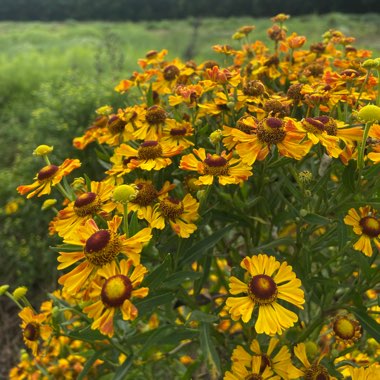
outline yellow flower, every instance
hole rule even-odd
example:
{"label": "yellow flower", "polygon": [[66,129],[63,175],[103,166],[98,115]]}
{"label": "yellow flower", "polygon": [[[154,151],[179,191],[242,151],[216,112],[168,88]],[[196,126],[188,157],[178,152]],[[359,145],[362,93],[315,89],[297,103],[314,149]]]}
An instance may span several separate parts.
{"label": "yellow flower", "polygon": [[337,343],[343,346],[348,346],[353,344],[359,340],[361,336],[361,327],[359,323],[352,315],[346,314],[341,314],[336,316],[332,322],[332,330],[335,337]]}
{"label": "yellow flower", "polygon": [[61,181],[64,176],[66,176],[81,165],[80,161],[77,159],[67,159],[59,166],[53,165],[51,164],[44,167],[38,172],[35,178],[35,183],[28,185],[22,185],[17,187],[17,191],[22,195],[29,193],[27,196],[28,199],[36,195],[39,197],[46,194],[50,194],[51,190],[51,187],[57,185]]}
{"label": "yellow flower", "polygon": [[274,375],[273,377],[273,373],[269,366],[266,365],[264,370],[262,370],[263,364],[263,360],[261,356],[252,356],[251,362],[248,367],[248,368],[241,363],[237,362],[233,364],[232,368],[232,372],[228,371],[224,374],[223,380],[265,380],[269,379],[274,380],[281,380],[280,376]]}
{"label": "yellow flower", "polygon": [[380,249],[380,220],[377,216],[377,211],[370,206],[359,207],[359,213],[353,208],[350,209],[344,219],[345,224],[352,226],[355,234],[360,236],[359,240],[354,244],[353,248],[363,253],[367,256],[371,257],[373,252],[371,242],[374,242],[378,249]]}
{"label": "yellow flower", "polygon": [[230,279],[230,293],[234,296],[243,293],[247,294],[239,297],[227,297],[226,304],[232,319],[236,321],[241,318],[243,322],[248,323],[252,318],[252,314],[257,304],[258,308],[258,315],[255,324],[255,329],[257,333],[264,333],[268,335],[281,334],[286,329],[292,326],[298,319],[297,315],[280,304],[278,300],[286,301],[302,309],[305,301],[304,296],[304,292],[300,288],[301,282],[296,276],[291,267],[285,261],[281,264],[272,256],[268,256],[264,253],[259,255],[250,257],[245,257],[240,264],[249,276],[249,280],[244,282],[233,276]]}
{"label": "yellow flower", "polygon": [[312,364],[310,363],[306,352],[306,348],[304,343],[300,343],[294,348],[294,352],[295,356],[299,359],[303,366],[300,371],[301,371],[303,375],[299,375],[304,379],[310,379],[315,380],[313,379],[324,380],[332,380],[336,378],[331,376],[330,376],[326,368],[320,364],[320,360],[324,357],[322,355]]}
{"label": "yellow flower", "polygon": [[19,316],[22,320],[21,326],[23,333],[23,338],[26,345],[28,347],[31,349],[34,356],[38,355],[38,350],[41,337],[44,341],[48,339],[52,331],[51,327],[44,323],[46,320],[46,314],[35,314],[30,307],[25,307],[19,314]]}
{"label": "yellow flower", "polygon": [[220,185],[237,184],[241,183],[247,180],[252,174],[248,165],[241,162],[241,159],[233,157],[233,152],[227,153],[222,151],[221,155],[206,153],[205,148],[193,149],[194,154],[190,154],[183,156],[180,162],[180,168],[184,170],[195,171],[202,175],[194,183],[197,185],[211,185],[216,177]]}
{"label": "yellow flower", "polygon": [[351,378],[351,380],[375,380],[380,378],[380,366],[377,364],[373,364],[365,368],[363,367],[355,368],[357,367],[348,367]]}
{"label": "yellow flower", "polygon": [[184,198],[180,199],[169,196],[161,199],[154,207],[147,210],[146,218],[151,228],[164,229],[167,222],[176,234],[182,238],[187,238],[198,228],[194,222],[199,218],[198,210],[199,206],[199,202],[189,194],[186,194]]}
{"label": "yellow flower", "polygon": [[96,215],[108,215],[117,205],[111,200],[111,196],[114,189],[114,186],[106,182],[100,182],[92,181],[90,185],[90,191],[83,192],[77,195],[75,201],[69,203],[64,209],[59,211],[55,219],[50,223],[50,232],[57,232],[59,236],[67,238],[76,233],[76,229],[88,220]]}
{"label": "yellow flower", "polygon": [[[249,368],[252,360],[252,356],[260,356],[262,360],[261,365],[261,370],[264,370],[267,366],[277,375],[282,379],[297,379],[300,375],[300,371],[291,363],[291,355],[288,348],[286,346],[282,346],[279,350],[276,350],[280,340],[276,338],[271,338],[266,352],[262,352],[258,339],[253,340],[250,346],[251,353],[247,353],[242,346],[238,346],[233,352],[231,359],[233,363],[240,363]],[[274,354],[275,351],[278,353]]]}
{"label": "yellow flower", "polygon": [[97,329],[103,334],[112,337],[114,333],[114,327],[113,322],[116,310],[120,310],[122,315],[123,320],[133,320],[138,316],[138,311],[131,301],[132,298],[142,298],[147,296],[149,289],[145,287],[138,288],[142,281],[147,269],[139,263],[134,269],[132,260],[121,260],[118,266],[114,260],[97,271],[99,280],[94,280],[90,292],[90,304],[86,306],[83,310],[89,317],[95,319],[91,326],[93,329]]}
{"label": "yellow flower", "polygon": [[79,291],[93,274],[94,274],[105,265],[113,262],[120,253],[130,258],[135,265],[139,264],[140,260],[140,254],[145,243],[149,242],[151,238],[151,231],[148,227],[140,231],[132,237],[126,238],[125,234],[119,235],[117,231],[123,219],[118,216],[114,216],[112,220],[107,223],[109,229],[99,229],[94,220],[90,219],[82,226],[77,229],[76,234],[72,234],[69,239],[64,239],[64,243],[77,246],[80,250],[72,252],[60,252],[58,270],[64,269],[78,262],[81,262],[70,272],[60,277],[58,281],[68,293],[73,294]]}

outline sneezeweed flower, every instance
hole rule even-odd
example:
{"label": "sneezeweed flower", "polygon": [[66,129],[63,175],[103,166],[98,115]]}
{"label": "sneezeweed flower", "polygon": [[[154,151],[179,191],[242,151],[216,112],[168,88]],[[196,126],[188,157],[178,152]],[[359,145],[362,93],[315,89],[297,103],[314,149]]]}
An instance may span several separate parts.
{"label": "sneezeweed flower", "polygon": [[359,207],[359,213],[353,208],[350,209],[344,219],[345,224],[352,226],[355,234],[360,236],[359,240],[353,245],[354,249],[362,252],[367,256],[372,256],[373,251],[371,243],[373,242],[376,245],[377,249],[380,249],[380,219],[377,215],[377,211],[370,206]]}
{"label": "sneezeweed flower", "polygon": [[55,186],[60,183],[63,178],[69,174],[75,169],[80,167],[82,165],[78,159],[66,159],[60,166],[52,165],[52,164],[45,166],[39,171],[35,177],[35,182],[29,185],[22,185],[17,187],[17,191],[22,195],[29,193],[27,196],[28,199],[36,195],[39,197],[43,195],[50,194],[51,188]]}
{"label": "sneezeweed flower", "polygon": [[[279,300],[285,301],[303,309],[304,300],[304,292],[300,288],[301,282],[296,276],[291,267],[286,262],[280,263],[272,256],[268,256],[264,253],[259,255],[250,257],[245,257],[241,262],[240,266],[246,270],[246,279],[244,282],[233,276],[230,279],[230,292],[233,296],[226,299],[226,305],[229,309],[232,319],[236,321],[241,318],[243,322],[247,323],[252,319],[252,315],[255,307],[258,306],[258,315],[255,324],[255,329],[258,334],[263,333],[268,335],[281,334],[286,329],[293,326],[298,319],[297,315],[280,304]],[[242,293],[246,295],[235,297],[235,296]]]}
{"label": "sneezeweed flower", "polygon": [[78,263],[80,263],[68,273],[60,277],[58,282],[64,286],[64,290],[71,294],[78,292],[83,286],[99,269],[115,260],[120,253],[130,258],[135,265],[139,264],[140,260],[140,254],[144,245],[150,241],[151,237],[151,229],[145,228],[127,239],[125,234],[121,235],[117,232],[122,220],[120,216],[114,216],[112,220],[107,223],[108,229],[99,229],[94,220],[90,219],[76,230],[76,234],[71,235],[69,239],[64,239],[64,243],[76,246],[78,246],[78,250],[73,252],[60,252],[58,270],[64,269]]}
{"label": "sneezeweed flower", "polygon": [[193,154],[189,154],[182,157],[180,163],[180,168],[184,170],[194,171],[201,175],[195,183],[197,185],[211,185],[216,178],[221,185],[238,184],[247,180],[252,174],[248,165],[241,162],[240,158],[233,157],[233,152],[227,153],[223,151],[220,155],[207,153],[204,148],[193,149]]}
{"label": "sneezeweed flower", "polygon": [[189,147],[195,145],[190,139],[194,134],[194,130],[190,122],[185,121],[183,122],[178,122],[173,119],[169,119],[163,129],[163,133],[160,141],[165,144],[172,146],[182,146],[184,150]]}
{"label": "sneezeweed flower", "polygon": [[92,329],[98,329],[101,333],[110,337],[114,336],[114,326],[113,322],[116,311],[120,309],[123,320],[133,320],[138,316],[138,311],[131,301],[132,298],[141,298],[146,297],[149,291],[148,287],[139,287],[147,271],[145,267],[139,264],[134,267],[132,260],[126,260],[122,259],[118,265],[114,260],[97,271],[98,278],[103,278],[99,280],[92,281],[92,288],[89,293],[90,303],[82,311],[95,321],[91,325]]}
{"label": "sneezeweed flower", "polygon": [[361,336],[361,327],[359,323],[352,315],[346,314],[340,314],[335,317],[332,322],[332,331],[337,343],[343,346],[349,346],[353,344],[359,340]]}
{"label": "sneezeweed flower", "polygon": [[137,178],[134,183],[137,189],[137,194],[135,198],[131,200],[128,206],[128,210],[135,212],[137,212],[137,218],[149,220],[148,219],[152,214],[154,205],[170,191],[176,186],[168,181],[166,181],[160,190],[156,188],[153,182],[148,180]]}
{"label": "sneezeweed flower", "polygon": [[144,121],[138,125],[133,135],[135,139],[142,140],[157,140],[161,138],[164,128],[168,119],[168,115],[166,111],[162,107],[158,105],[153,105],[147,109],[143,112],[138,113],[144,115]]}
{"label": "sneezeweed flower", "polygon": [[197,228],[196,224],[194,223],[199,217],[198,211],[199,203],[191,194],[186,194],[183,199],[176,198],[171,196],[164,197],[156,204],[154,208],[147,210],[146,218],[151,228],[164,229],[168,222],[170,226],[175,233],[182,238],[188,238]]}
{"label": "sneezeweed flower", "polygon": [[[127,161],[129,171],[134,170],[138,168],[149,171],[154,170],[160,170],[170,165],[172,161],[169,157],[177,155],[181,153],[184,147],[180,146],[174,145],[168,143],[154,140],[147,140],[140,144],[140,148],[136,149],[131,146],[126,144],[122,144],[116,149],[113,158],[111,158],[111,162],[118,162],[118,157],[122,157],[122,165],[125,166],[123,162]],[[117,166],[106,172],[111,175],[116,174]]]}
{"label": "sneezeweed flower", "polygon": [[293,120],[289,118],[282,119],[275,117],[263,118],[257,125],[255,133],[248,134],[237,129],[228,131],[232,135],[235,142],[237,143],[236,150],[243,162],[252,166],[256,159],[263,160],[268,155],[273,145],[275,145],[282,156],[290,157],[299,160],[305,156],[313,144],[305,139],[305,132],[297,130]]}
{"label": "sneezeweed flower", "polygon": [[348,370],[351,377],[351,380],[375,380],[380,378],[380,365],[379,365],[375,363],[367,367],[351,367],[353,366],[348,367]]}
{"label": "sneezeweed flower", "polygon": [[372,152],[369,153],[367,157],[376,164],[380,163],[380,124],[373,124],[370,129],[368,134],[369,138],[366,142],[369,142],[372,148]]}
{"label": "sneezeweed flower", "polygon": [[31,307],[24,307],[19,314],[22,321],[21,326],[23,333],[23,338],[26,345],[28,347],[32,350],[33,355],[36,356],[38,353],[41,340],[47,340],[49,337],[52,331],[51,327],[47,324],[46,315],[42,313],[40,314],[35,314]]}
{"label": "sneezeweed flower", "polygon": [[116,205],[111,199],[114,186],[106,182],[101,182],[91,181],[90,188],[88,192],[83,192],[76,197],[75,201],[70,202],[63,210],[59,211],[56,218],[51,224],[51,228],[57,232],[59,236],[67,238],[72,234],[75,234],[78,227],[96,215],[101,215],[105,216],[115,209]]}
{"label": "sneezeweed flower", "polygon": [[250,346],[250,354],[242,346],[238,346],[234,350],[231,359],[233,363],[240,363],[249,368],[252,360],[252,356],[260,356],[262,360],[261,363],[261,372],[268,366],[277,375],[282,379],[297,379],[300,375],[300,371],[292,364],[291,357],[288,347],[283,346],[278,350],[276,350],[280,340],[276,338],[271,338],[266,352],[263,352],[257,339],[253,340]]}
{"label": "sneezeweed flower", "polygon": [[268,365],[263,366],[264,361],[261,356],[252,356],[251,362],[248,368],[241,363],[237,362],[233,363],[231,370],[226,372],[222,380],[265,380],[269,379],[274,380],[281,380],[280,376],[274,375],[271,369]]}
{"label": "sneezeweed flower", "polygon": [[299,359],[303,366],[300,370],[301,370],[303,374],[302,378],[306,379],[315,380],[332,380],[336,378],[331,376],[330,376],[328,371],[323,365],[319,364],[323,357],[323,355],[321,355],[311,364],[307,356],[305,343],[299,343],[294,349],[295,356]]}

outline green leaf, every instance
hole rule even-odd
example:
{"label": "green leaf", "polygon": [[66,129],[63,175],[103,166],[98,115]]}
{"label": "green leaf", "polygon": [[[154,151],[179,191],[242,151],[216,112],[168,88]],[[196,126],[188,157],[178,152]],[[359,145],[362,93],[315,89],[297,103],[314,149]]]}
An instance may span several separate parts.
{"label": "green leaf", "polygon": [[195,321],[202,322],[211,323],[215,322],[219,320],[219,317],[215,315],[205,313],[199,310],[193,310],[187,319],[187,322]]}
{"label": "green leaf", "polygon": [[171,261],[170,258],[171,254],[170,253],[163,259],[165,260],[150,273],[146,276],[142,284],[142,286],[146,286],[151,288],[155,288],[160,285],[161,285],[163,281],[166,277],[170,266]]}
{"label": "green leaf", "polygon": [[95,352],[86,362],[83,368],[83,369],[77,378],[77,380],[83,380],[88,373],[94,363],[103,353],[109,349],[109,346],[98,351],[95,351]]}
{"label": "green leaf", "polygon": [[349,191],[347,192],[355,193],[356,189],[356,164],[352,159],[349,163],[345,168],[342,175],[342,180],[344,187]]}
{"label": "green leaf", "polygon": [[200,337],[199,335],[200,340],[201,348],[208,367],[211,374],[211,378],[218,378],[221,373],[221,366],[220,359],[218,355],[212,340],[210,333],[210,324],[205,323],[201,323],[200,328]]}
{"label": "green leaf", "polygon": [[146,94],[147,107],[149,108],[150,107],[154,105],[153,95],[152,84],[150,84],[150,86]]}
{"label": "green leaf", "polygon": [[196,280],[202,277],[202,273],[198,272],[190,271],[181,271],[176,273],[175,273],[166,278],[163,283],[163,286],[171,288],[172,287],[177,287],[177,286],[182,284],[187,281],[191,281]]}
{"label": "green leaf", "polygon": [[359,309],[354,307],[350,307],[349,310],[357,317],[361,324],[364,330],[366,330],[370,336],[374,338],[379,344],[380,342],[380,324],[376,322],[373,318],[369,316],[365,310]]}
{"label": "green leaf", "polygon": [[68,332],[70,333],[65,334],[71,338],[80,340],[88,342],[93,342],[101,340],[104,340],[106,337],[97,330],[92,330],[90,326],[87,327],[81,330],[76,330]]}
{"label": "green leaf", "polygon": [[234,224],[229,224],[223,228],[213,233],[212,235],[208,236],[194,245],[184,252],[183,257],[180,261],[180,265],[182,266],[189,263],[193,262],[197,260],[211,248],[229,232]]}
{"label": "green leaf", "polygon": [[153,312],[157,306],[169,303],[174,300],[173,299],[173,292],[171,291],[167,291],[158,293],[155,294],[147,297],[142,300],[138,301],[135,302],[135,306],[136,306],[139,312],[139,315],[142,316],[150,312]]}
{"label": "green leaf", "polygon": [[83,251],[83,246],[66,244],[62,244],[64,245],[54,246],[56,247],[50,246],[49,248],[54,251],[59,252],[77,252]]}
{"label": "green leaf", "polygon": [[330,224],[331,222],[331,220],[327,218],[317,214],[313,213],[310,213],[308,214],[302,218],[304,221],[310,224],[323,225]]}
{"label": "green leaf", "polygon": [[252,253],[256,253],[260,252],[276,247],[280,245],[286,245],[284,246],[290,245],[294,245],[295,243],[294,239],[290,238],[282,238],[270,242],[270,243],[265,244],[255,248],[252,251]]}
{"label": "green leaf", "polygon": [[136,212],[133,212],[129,223],[129,232],[130,236],[134,236],[139,230],[139,226],[137,214]]}
{"label": "green leaf", "polygon": [[113,378],[113,380],[124,380],[127,378],[126,375],[128,372],[133,362],[134,357],[133,354],[129,356],[126,359],[117,370],[115,373],[115,375]]}

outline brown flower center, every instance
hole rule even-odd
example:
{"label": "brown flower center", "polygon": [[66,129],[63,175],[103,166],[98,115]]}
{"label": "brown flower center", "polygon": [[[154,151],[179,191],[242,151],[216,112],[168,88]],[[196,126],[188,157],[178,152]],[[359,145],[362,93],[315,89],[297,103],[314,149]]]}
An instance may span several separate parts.
{"label": "brown flower center", "polygon": [[101,208],[101,202],[99,198],[95,193],[91,192],[86,192],[77,197],[77,198],[74,203],[74,212],[80,217],[84,217],[84,216],[96,214]]}
{"label": "brown flower center", "polygon": [[316,118],[306,118],[301,121],[302,125],[305,129],[307,131],[314,134],[320,134],[323,132],[325,132],[325,128],[324,123]]}
{"label": "brown flower center", "polygon": [[170,135],[173,137],[177,137],[179,138],[186,135],[187,130],[184,126],[184,128],[172,128],[170,131]]}
{"label": "brown flower center", "polygon": [[330,378],[328,371],[322,365],[318,364],[314,364],[314,365],[307,369],[304,376],[305,380],[329,380]]}
{"label": "brown flower center", "polygon": [[284,140],[286,133],[283,129],[283,122],[280,118],[270,117],[265,119],[264,119],[259,123],[257,131],[257,136],[260,141],[269,145],[277,144]]}
{"label": "brown flower center", "polygon": [[277,299],[278,289],[276,284],[271,277],[263,274],[253,276],[251,280],[248,285],[248,292],[252,299],[259,304],[264,305],[273,303]]}
{"label": "brown flower center", "polygon": [[150,183],[148,183],[142,182],[137,184],[138,192],[136,198],[130,202],[137,204],[141,206],[147,206],[151,204],[157,199],[158,195],[158,193],[154,186]]}
{"label": "brown flower center", "polygon": [[334,119],[328,116],[324,115],[323,116],[315,117],[315,119],[323,123],[324,129],[328,134],[329,135],[336,136],[337,134],[337,125]]}
{"label": "brown flower center", "polygon": [[52,179],[59,169],[59,167],[55,165],[48,165],[44,167],[38,172],[38,173],[37,177],[38,181],[43,182],[48,181]]}
{"label": "brown flower center", "polygon": [[257,80],[251,80],[253,81],[248,81],[243,87],[243,91],[244,95],[251,96],[259,96],[265,93],[265,88],[264,84],[261,81]]}
{"label": "brown flower center", "polygon": [[265,354],[262,354],[261,356],[260,373],[264,372],[265,369],[268,365],[269,367],[271,366],[271,362],[269,356]]}
{"label": "brown flower center", "polygon": [[40,335],[40,327],[38,323],[34,322],[29,322],[25,327],[23,331],[23,334],[24,338],[30,341],[35,341],[39,339]]}
{"label": "brown flower center", "polygon": [[159,207],[161,211],[164,216],[165,217],[169,219],[174,220],[181,215],[184,211],[184,207],[182,201],[179,200],[171,197],[167,197],[160,202]]}
{"label": "brown flower center", "polygon": [[163,77],[164,75],[165,80],[170,81],[174,80],[180,73],[180,71],[177,66],[173,65],[170,65],[166,66],[163,72]]}
{"label": "brown flower center", "polygon": [[121,243],[116,234],[109,230],[99,230],[90,236],[86,241],[84,249],[84,253],[88,261],[92,264],[96,266],[102,266],[108,263],[112,262],[119,252],[121,248]]}
{"label": "brown flower center", "polygon": [[156,125],[164,123],[166,119],[167,115],[164,109],[158,105],[154,105],[147,109],[146,116],[146,121],[151,125]]}
{"label": "brown flower center", "polygon": [[206,175],[219,176],[224,175],[228,175],[229,173],[229,168],[228,161],[223,157],[216,155],[212,155],[208,154],[206,158],[203,162],[204,166],[204,172]]}
{"label": "brown flower center", "polygon": [[127,276],[119,274],[111,277],[106,280],[102,287],[101,294],[101,299],[104,304],[109,307],[120,307],[126,299],[130,298],[132,293],[132,289],[133,289],[131,280]]}
{"label": "brown flower center", "polygon": [[112,116],[111,116],[109,120],[107,125],[110,132],[110,133],[114,135],[123,132],[126,124],[124,120],[121,119],[116,115]]}
{"label": "brown flower center", "polygon": [[162,157],[162,153],[163,153],[161,145],[156,141],[150,140],[143,142],[140,146],[138,150],[138,158],[142,160],[156,159],[157,158]]}
{"label": "brown flower center", "polygon": [[363,233],[371,238],[374,238],[380,235],[380,220],[372,216],[366,216],[366,217],[360,219],[359,225],[361,226],[362,230]]}
{"label": "brown flower center", "polygon": [[245,380],[261,380],[263,379],[261,375],[257,374],[250,374],[243,379]]}

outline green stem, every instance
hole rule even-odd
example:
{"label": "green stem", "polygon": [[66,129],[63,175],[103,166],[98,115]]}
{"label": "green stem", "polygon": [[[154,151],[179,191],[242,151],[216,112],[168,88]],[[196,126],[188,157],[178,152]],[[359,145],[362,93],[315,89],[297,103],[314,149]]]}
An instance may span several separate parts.
{"label": "green stem", "polygon": [[71,201],[73,201],[75,200],[71,197],[60,183],[59,182],[56,186],[56,187],[60,192],[63,196]]}
{"label": "green stem", "polygon": [[123,205],[124,216],[123,220],[124,224],[124,232],[127,238],[129,237],[129,232],[128,215],[128,204],[126,201]]}
{"label": "green stem", "polygon": [[359,105],[359,102],[365,86],[368,80],[370,73],[370,69],[367,73],[366,77],[360,89],[360,91],[358,97],[356,101],[355,109],[357,109]]}
{"label": "green stem", "polygon": [[[364,129],[363,138],[360,146],[359,149],[357,165],[359,172],[363,169],[364,165],[364,152],[366,147],[366,143],[369,131],[372,124],[372,122],[367,122]],[[360,181],[360,177],[359,175],[359,179]]]}

